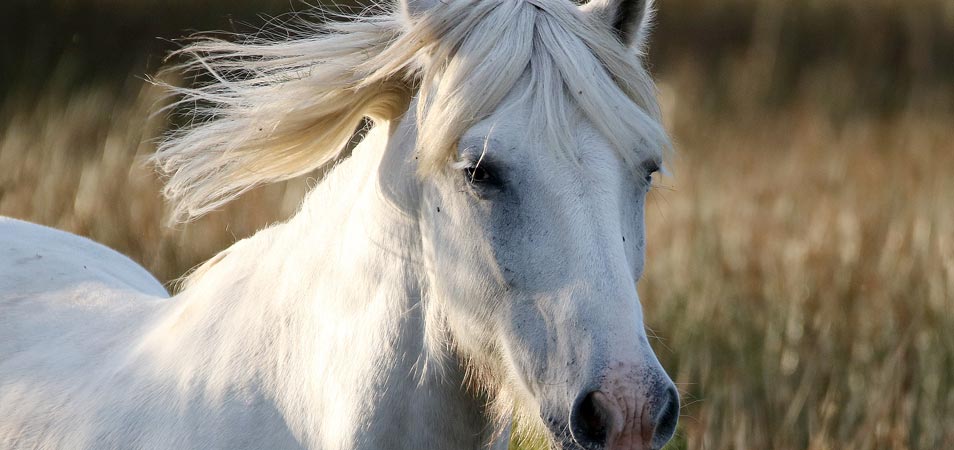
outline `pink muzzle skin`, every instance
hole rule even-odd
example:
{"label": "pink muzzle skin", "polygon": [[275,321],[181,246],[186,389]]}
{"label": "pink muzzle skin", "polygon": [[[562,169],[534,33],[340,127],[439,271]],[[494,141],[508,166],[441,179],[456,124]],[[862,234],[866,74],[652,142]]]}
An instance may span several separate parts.
{"label": "pink muzzle skin", "polygon": [[577,403],[571,416],[571,428],[574,440],[583,448],[589,450],[658,450],[673,436],[678,418],[679,402],[675,387],[667,376],[637,376],[638,371],[624,370],[614,370],[607,374],[599,389],[588,393]]}

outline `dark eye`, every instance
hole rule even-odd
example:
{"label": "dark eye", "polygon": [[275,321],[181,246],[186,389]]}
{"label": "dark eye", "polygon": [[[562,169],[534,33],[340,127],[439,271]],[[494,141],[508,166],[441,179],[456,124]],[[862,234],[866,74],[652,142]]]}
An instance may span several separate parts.
{"label": "dark eye", "polygon": [[658,162],[650,160],[642,164],[644,170],[645,176],[645,180],[647,184],[651,184],[653,175],[661,170],[660,165]]}
{"label": "dark eye", "polygon": [[475,184],[488,184],[494,182],[495,178],[489,169],[483,166],[479,165],[472,167],[468,167],[464,169],[465,176],[468,182]]}

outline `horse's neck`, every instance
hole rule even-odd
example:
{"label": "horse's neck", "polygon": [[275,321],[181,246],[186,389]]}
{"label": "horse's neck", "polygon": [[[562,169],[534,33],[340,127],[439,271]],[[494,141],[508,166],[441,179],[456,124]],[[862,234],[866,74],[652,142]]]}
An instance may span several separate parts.
{"label": "horse's neck", "polygon": [[179,345],[169,346],[170,360],[187,372],[205,371],[209,390],[227,392],[244,389],[263,390],[262,396],[273,399],[290,429],[307,446],[323,448],[473,448],[486,444],[492,430],[482,411],[482,402],[463,390],[463,369],[453,362],[440,370],[425,370],[432,363],[425,342],[423,297],[427,297],[420,261],[420,237],[414,212],[406,210],[414,202],[381,182],[378,165],[387,152],[388,130],[379,128],[307,198],[303,209],[289,222],[264,231],[228,250],[225,256],[210,265],[176,300],[163,329]]}

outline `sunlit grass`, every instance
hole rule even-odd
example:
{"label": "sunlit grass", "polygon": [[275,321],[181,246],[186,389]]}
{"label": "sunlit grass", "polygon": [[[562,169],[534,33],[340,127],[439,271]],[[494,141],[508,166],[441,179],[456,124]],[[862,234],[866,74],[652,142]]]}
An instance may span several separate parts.
{"label": "sunlit grass", "polygon": [[[943,448],[954,440],[954,288],[954,156],[951,117],[904,115],[889,120],[859,119],[836,129],[810,110],[796,110],[758,118],[723,118],[694,114],[692,104],[669,100],[670,118],[681,150],[672,166],[673,176],[660,178],[648,204],[649,266],[640,288],[658,354],[683,392],[684,408],[679,435],[672,448],[854,448]],[[12,112],[0,143],[0,212],[88,235],[132,256],[167,281],[235,240],[293,212],[307,184],[302,180],[257,191],[221,213],[181,229],[163,228],[158,180],[139,162],[151,149],[160,124],[145,118],[158,93],[148,87],[122,101],[96,88],[64,99],[50,98]]]}
{"label": "sunlit grass", "polygon": [[[683,407],[679,431],[669,449],[954,449],[954,126],[954,77],[948,60],[926,63],[912,56],[903,63],[926,70],[905,75],[905,94],[876,109],[878,94],[867,91],[855,75],[879,68],[880,60],[861,47],[841,60],[813,60],[810,66],[785,67],[806,58],[801,49],[780,43],[750,48],[738,45],[708,61],[701,52],[673,44],[680,36],[663,34],[658,70],[667,123],[678,145],[669,177],[657,178],[648,207],[648,266],[639,288],[657,354],[682,391]],[[55,81],[44,91],[9,95],[0,106],[0,214],[23,218],[89,236],[135,258],[163,280],[169,282],[230,243],[292,213],[310,183],[305,179],[258,189],[231,206],[196,223],[176,229],[163,227],[163,204],[158,195],[160,181],[141,163],[166,125],[162,117],[149,118],[161,96],[155,89],[128,81],[123,85],[87,83],[80,89]],[[658,2],[681,12],[663,14],[660,31],[673,30],[676,20],[705,24],[706,14],[692,15],[692,0]],[[919,0],[908,17],[950,22],[954,8],[932,0]],[[771,36],[772,1],[734,0],[729,4],[758,7],[756,30]],[[904,30],[877,29],[885,36],[910,32],[912,47],[925,27]],[[882,0],[879,7],[905,12],[906,2]],[[800,4],[823,16],[826,3],[805,1]],[[896,79],[878,72],[864,79],[867,84]],[[880,16],[870,23],[895,23]]]}
{"label": "sunlit grass", "polygon": [[660,337],[656,349],[684,392],[683,432],[690,448],[925,448],[946,448],[954,443],[954,392],[954,202],[954,157],[950,117],[903,115],[892,120],[860,119],[835,129],[817,111],[799,110],[775,117],[727,121],[695,115],[689,110],[676,113],[676,133],[689,151],[677,161],[671,189],[659,189],[649,207],[649,268],[641,289],[651,327]]}

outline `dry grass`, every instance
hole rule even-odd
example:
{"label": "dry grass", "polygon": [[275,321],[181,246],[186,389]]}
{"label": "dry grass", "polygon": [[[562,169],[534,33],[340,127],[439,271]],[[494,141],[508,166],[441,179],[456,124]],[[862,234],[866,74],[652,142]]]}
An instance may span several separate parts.
{"label": "dry grass", "polygon": [[[951,2],[922,0],[911,6],[892,0],[867,3],[936,25],[895,29],[891,20],[865,12],[862,25],[847,21],[846,42],[891,42],[895,32],[904,37],[903,68],[863,46],[833,53],[793,53],[784,36],[794,31],[802,44],[832,29],[799,29],[783,8],[801,4],[817,16],[825,16],[825,2],[788,0],[780,10],[761,0],[734,0],[726,8],[757,4],[747,32],[694,46],[676,39],[677,22],[697,24],[726,17],[718,7],[695,5],[695,13],[662,14],[657,63],[667,118],[680,149],[670,178],[659,179],[648,208],[649,266],[640,288],[658,354],[683,391],[684,406],[679,435],[670,448],[711,449],[954,449],[954,143],[954,58],[938,60],[952,40],[941,25],[953,23]],[[301,180],[257,190],[225,210],[181,229],[163,228],[159,184],[150,170],[138,164],[166,123],[147,117],[160,93],[128,80],[125,85],[88,83],[76,91],[67,83],[53,82],[42,93],[13,91],[0,106],[0,212],[86,235],[132,256],[164,280],[171,280],[231,242],[293,212],[309,182]],[[660,1],[663,8],[693,8],[692,0]],[[883,93],[903,89],[903,94],[886,100]],[[850,2],[831,2],[851,11]],[[763,36],[777,36],[768,46]]]}
{"label": "dry grass", "polygon": [[170,282],[238,239],[248,236],[269,223],[287,217],[296,210],[310,180],[303,179],[255,190],[234,204],[195,223],[171,228],[164,226],[167,218],[159,192],[161,182],[144,160],[154,149],[156,140],[166,124],[150,114],[163,99],[163,94],[151,86],[140,86],[117,93],[113,86],[99,86],[71,94],[55,89],[44,95],[33,105],[11,100],[12,107],[2,113],[6,118],[0,133],[0,214],[29,220],[86,236],[120,251],[141,263],[161,280]]}
{"label": "dry grass", "polygon": [[819,111],[801,110],[771,118],[728,122],[691,113],[691,105],[678,104],[675,130],[683,145],[696,150],[681,156],[671,190],[658,188],[649,207],[649,269],[641,288],[650,325],[660,337],[655,348],[684,393],[683,446],[700,449],[802,449],[937,449],[954,447],[954,272],[954,163],[952,117],[901,116],[891,120],[857,120],[835,130]]}

